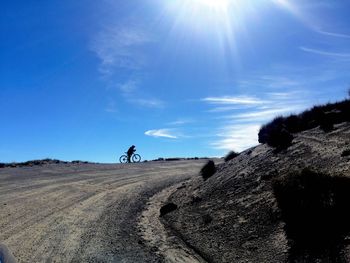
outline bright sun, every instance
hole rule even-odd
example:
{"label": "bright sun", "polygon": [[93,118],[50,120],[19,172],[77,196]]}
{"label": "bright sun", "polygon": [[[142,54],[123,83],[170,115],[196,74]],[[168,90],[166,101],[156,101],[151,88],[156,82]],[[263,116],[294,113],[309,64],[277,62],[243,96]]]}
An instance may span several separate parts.
{"label": "bright sun", "polygon": [[220,11],[224,11],[228,9],[230,4],[230,0],[192,0],[193,2],[193,4],[197,4],[200,6],[208,8],[213,10]]}
{"label": "bright sun", "polygon": [[218,43],[222,49],[235,49],[240,37],[249,38],[249,34],[248,29],[251,28],[251,23],[256,22],[258,18],[262,15],[261,8],[268,8],[272,6],[279,6],[289,11],[294,14],[297,14],[297,7],[293,4],[291,0],[174,0],[170,1],[158,0],[162,5],[166,6],[164,16],[167,17],[175,17],[172,32],[181,35],[185,35],[194,38]]}

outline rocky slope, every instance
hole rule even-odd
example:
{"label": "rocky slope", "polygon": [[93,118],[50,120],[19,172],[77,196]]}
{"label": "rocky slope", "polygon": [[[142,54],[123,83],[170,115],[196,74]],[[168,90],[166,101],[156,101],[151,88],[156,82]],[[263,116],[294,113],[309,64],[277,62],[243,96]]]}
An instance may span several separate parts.
{"label": "rocky slope", "polygon": [[318,127],[295,134],[291,146],[287,149],[277,152],[272,148],[263,144],[245,151],[231,161],[217,165],[217,172],[205,181],[200,175],[192,179],[170,196],[167,202],[172,202],[178,206],[176,210],[161,217],[163,224],[175,234],[181,237],[183,241],[203,258],[210,262],[339,262],[350,262],[350,247],[344,243],[335,245],[339,250],[332,254],[325,251],[313,255],[304,250],[295,249],[297,245],[287,238],[285,231],[285,225],[272,187],[274,180],[289,174],[293,171],[300,172],[304,167],[333,176],[350,176],[350,157],[345,152],[350,149],[350,122],[343,122],[334,126],[334,130],[330,132],[325,132]]}

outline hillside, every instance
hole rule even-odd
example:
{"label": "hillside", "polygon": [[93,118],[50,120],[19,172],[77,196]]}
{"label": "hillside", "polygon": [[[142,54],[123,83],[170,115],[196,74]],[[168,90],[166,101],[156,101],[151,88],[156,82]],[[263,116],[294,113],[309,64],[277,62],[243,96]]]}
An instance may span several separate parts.
{"label": "hillside", "polygon": [[[289,146],[278,149],[262,144],[243,152],[237,157],[225,163],[218,164],[216,173],[205,181],[200,175],[191,179],[170,196],[167,202],[176,204],[178,208],[162,217],[163,224],[175,234],[180,236],[184,242],[208,262],[350,262],[350,246],[346,243],[350,238],[346,236],[348,230],[344,223],[346,211],[343,207],[350,192],[350,159],[349,155],[350,143],[350,123],[338,119],[327,132],[314,123],[306,129],[294,132]],[[304,168],[308,168],[311,172],[306,171],[305,176],[301,173]],[[339,187],[334,185],[341,185],[343,195],[338,193]],[[279,200],[275,199],[280,189]]]}

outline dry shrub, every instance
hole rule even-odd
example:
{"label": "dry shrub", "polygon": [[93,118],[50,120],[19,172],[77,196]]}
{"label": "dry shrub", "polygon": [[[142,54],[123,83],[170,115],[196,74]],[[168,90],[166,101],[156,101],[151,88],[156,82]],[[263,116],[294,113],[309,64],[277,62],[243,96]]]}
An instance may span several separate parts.
{"label": "dry shrub", "polygon": [[200,172],[200,173],[204,180],[206,180],[211,177],[211,176],[215,174],[216,170],[216,167],[214,161],[210,160],[202,167],[202,168]]}

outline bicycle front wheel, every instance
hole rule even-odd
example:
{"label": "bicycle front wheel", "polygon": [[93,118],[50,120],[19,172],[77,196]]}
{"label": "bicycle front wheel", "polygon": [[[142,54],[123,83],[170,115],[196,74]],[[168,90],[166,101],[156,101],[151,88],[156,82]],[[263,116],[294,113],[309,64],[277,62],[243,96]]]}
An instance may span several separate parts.
{"label": "bicycle front wheel", "polygon": [[138,154],[134,154],[132,157],[132,161],[136,163],[137,163],[141,161],[141,156]]}
{"label": "bicycle front wheel", "polygon": [[119,159],[120,163],[127,163],[128,159],[127,155],[122,155]]}

